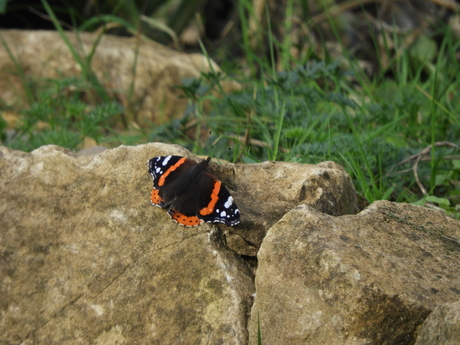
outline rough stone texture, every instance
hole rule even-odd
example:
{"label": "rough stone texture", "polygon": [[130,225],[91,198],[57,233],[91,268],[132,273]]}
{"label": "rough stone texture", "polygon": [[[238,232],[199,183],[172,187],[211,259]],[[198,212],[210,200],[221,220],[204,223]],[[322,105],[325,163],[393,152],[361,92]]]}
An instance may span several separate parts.
{"label": "rough stone texture", "polygon": [[456,345],[460,344],[460,301],[453,303],[446,303],[435,308],[425,321],[419,330],[417,340],[415,345]]}
{"label": "rough stone texture", "polygon": [[[227,185],[242,213],[241,224],[233,228],[205,224],[195,228],[183,228],[172,222],[164,210],[151,206],[149,199],[152,181],[147,169],[147,160],[156,155],[174,154],[199,159],[181,147],[157,143],[131,147],[123,146],[94,155],[74,153],[55,146],[44,146],[29,154],[0,147],[0,343],[11,344],[179,344],[255,344],[259,317],[263,344],[414,344],[419,329],[421,343],[439,329],[453,339],[458,329],[458,303],[432,311],[440,304],[458,302],[460,294],[460,223],[445,216],[442,212],[411,205],[378,201],[357,215],[342,215],[357,211],[351,180],[341,167],[331,162],[309,165],[270,162],[252,165],[210,164],[211,170]],[[237,254],[256,255],[258,241],[262,241],[254,287],[254,260]],[[428,316],[434,320],[420,327]]]}
{"label": "rough stone texture", "polygon": [[458,300],[460,296],[460,223],[447,217],[442,212],[408,204],[399,204],[383,201],[374,203],[359,214],[336,217],[320,213],[305,205],[298,206],[287,214],[269,230],[258,253],[259,264],[256,277],[256,296],[250,319],[250,343],[255,345],[257,338],[257,322],[259,318],[263,344],[311,344],[345,345],[350,344],[414,344],[417,328],[437,305]]}
{"label": "rough stone texture", "polygon": [[242,260],[225,246],[221,231],[209,224],[194,228],[183,228],[172,222],[164,211],[150,205],[149,198],[152,182],[147,170],[147,160],[153,156],[170,153],[190,156],[189,152],[174,145],[150,144],[136,147],[120,147],[94,155],[78,155],[55,146],[44,146],[29,154],[4,148],[0,148],[0,307],[0,344],[179,344],[246,344],[248,336],[246,325],[254,287],[252,272]]}
{"label": "rough stone texture", "polygon": [[330,161],[314,165],[279,162],[266,162],[258,164],[229,166],[223,166],[222,169],[233,169],[238,182],[235,194],[238,198],[238,206],[244,210],[244,221],[239,227],[232,229],[227,241],[234,241],[237,236],[241,236],[250,245],[245,248],[237,243],[234,246],[238,252],[248,255],[253,255],[259,247],[267,231],[272,226],[291,209],[302,203],[306,204],[321,212],[333,215],[340,215],[357,213],[359,209],[355,190],[350,177],[341,166]]}
{"label": "rough stone texture", "polygon": [[[178,98],[183,92],[174,87],[181,84],[183,79],[199,76],[201,71],[206,72],[210,70],[209,61],[201,54],[187,54],[175,51],[159,44],[145,39],[127,38],[105,35],[97,43],[98,35],[83,32],[76,35],[70,32],[65,32],[71,44],[84,59],[89,55],[92,49],[97,46],[91,62],[91,67],[107,91],[119,95],[120,101],[126,104],[132,82],[134,87],[131,101],[136,107],[137,122],[151,125],[151,121],[158,123],[178,115],[182,115],[187,105],[187,100]],[[60,78],[81,74],[81,67],[75,60],[66,44],[56,31],[0,30],[0,34],[16,60],[29,77]],[[11,105],[24,102],[23,81],[7,50],[2,47],[0,51],[0,100]],[[211,61],[213,70],[218,71],[219,67]],[[236,88],[238,85],[226,84],[227,88]],[[132,74],[134,63],[136,67],[136,76]]]}

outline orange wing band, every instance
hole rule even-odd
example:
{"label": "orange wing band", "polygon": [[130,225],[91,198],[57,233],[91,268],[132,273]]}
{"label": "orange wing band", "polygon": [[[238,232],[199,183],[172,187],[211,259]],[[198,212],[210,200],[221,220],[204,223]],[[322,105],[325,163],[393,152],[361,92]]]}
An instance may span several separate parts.
{"label": "orange wing band", "polygon": [[158,186],[163,186],[167,177],[168,177],[170,173],[174,171],[186,161],[186,158],[183,157],[179,160],[172,166],[163,174],[161,175],[159,180],[158,182]]}
{"label": "orange wing band", "polygon": [[218,195],[220,191],[221,187],[221,182],[217,179],[214,184],[213,189],[211,195],[211,199],[208,205],[200,210],[199,213],[204,216],[211,214],[214,210],[216,204],[218,200]]}

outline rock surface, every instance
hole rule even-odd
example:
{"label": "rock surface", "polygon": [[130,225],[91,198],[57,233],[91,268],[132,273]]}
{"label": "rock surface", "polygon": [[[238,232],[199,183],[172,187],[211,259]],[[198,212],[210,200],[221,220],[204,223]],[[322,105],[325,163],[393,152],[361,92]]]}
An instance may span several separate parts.
{"label": "rock surface", "polygon": [[453,303],[448,303],[438,306],[434,310],[425,321],[419,330],[419,334],[415,345],[456,345],[460,344],[460,300]]}
{"label": "rock surface", "polygon": [[194,228],[183,228],[172,222],[164,211],[150,205],[149,198],[152,182],[147,170],[147,160],[153,156],[169,153],[188,155],[187,151],[174,146],[151,144],[135,147],[120,147],[95,156],[78,155],[55,146],[45,146],[28,154],[4,148],[0,149],[0,261],[1,296],[0,343],[11,344],[115,344],[153,343],[160,344],[246,344],[248,336],[246,322],[254,287],[252,272],[241,259],[223,245],[222,234],[217,228],[207,225]]}
{"label": "rock surface", "polygon": [[[246,165],[236,165],[233,169],[238,182],[235,194],[239,205],[244,211],[244,222],[238,227],[231,229],[231,233],[227,237],[229,244],[241,254],[254,255],[262,242],[268,229],[276,223],[287,212],[298,205],[304,203],[321,212],[333,215],[340,215],[357,213],[359,209],[355,190],[350,177],[341,166],[331,161],[314,165],[279,162],[268,162]],[[245,247],[231,242],[238,236],[242,237],[250,245]]]}
{"label": "rock surface", "polygon": [[[183,93],[175,87],[181,84],[183,79],[200,76],[200,72],[207,72],[211,70],[209,60],[201,54],[187,54],[175,51],[157,43],[143,39],[117,37],[110,35],[100,36],[84,32],[77,34],[66,32],[69,42],[84,60],[96,48],[91,61],[92,69],[105,89],[118,95],[121,102],[126,106],[129,96],[132,104],[136,106],[136,120],[141,124],[158,123],[183,114],[189,101],[177,97]],[[49,78],[60,78],[81,75],[82,68],[71,54],[70,50],[57,31],[48,31],[0,30],[0,35],[23,71],[30,77]],[[6,49],[0,49],[0,100],[11,105],[24,102],[25,96],[22,77]],[[211,61],[213,71],[218,71],[219,67]],[[130,96],[131,85],[134,93]],[[132,69],[136,66],[134,76]],[[227,85],[231,88],[237,86]]]}
{"label": "rock surface", "polygon": [[[357,205],[350,179],[340,166],[331,162],[309,165],[270,162],[252,165],[210,164],[211,169],[228,187],[241,211],[241,224],[233,228],[206,224],[195,228],[183,228],[172,222],[165,211],[150,205],[149,197],[152,183],[146,164],[152,156],[174,154],[199,159],[181,147],[157,143],[131,147],[122,146],[93,155],[76,153],[54,146],[46,146],[29,153],[0,148],[0,318],[0,344],[125,344],[142,343],[165,344],[242,344],[255,343],[259,318],[263,344],[411,344],[415,342],[417,329],[439,304],[458,302],[460,294],[460,224],[440,212],[416,206],[378,201],[356,216]],[[258,269],[254,259],[236,254],[255,255],[261,242]],[[456,331],[446,320],[442,327]]]}
{"label": "rock surface", "polygon": [[304,205],[299,206],[288,213],[268,231],[258,254],[259,264],[256,277],[256,296],[250,319],[250,344],[256,344],[258,321],[264,344],[326,344],[330,345],[359,344],[411,344],[415,342],[417,328],[438,304],[457,301],[460,296],[460,247],[457,241],[460,237],[460,223],[445,216],[442,212],[408,204],[398,204],[379,200],[357,215],[335,217],[320,213]]}

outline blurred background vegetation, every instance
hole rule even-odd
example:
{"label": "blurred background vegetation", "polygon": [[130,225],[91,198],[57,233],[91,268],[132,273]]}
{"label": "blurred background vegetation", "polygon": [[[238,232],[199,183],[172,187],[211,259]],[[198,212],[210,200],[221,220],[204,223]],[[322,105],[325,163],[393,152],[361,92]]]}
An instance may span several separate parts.
{"label": "blurred background vegetation", "polygon": [[[63,92],[70,82],[82,89],[91,87],[91,83],[78,77],[59,81],[37,92],[34,103],[23,112],[23,122],[13,136],[7,133],[5,122],[0,118],[0,133],[3,144],[28,151],[49,142],[76,149],[79,142],[88,136],[107,146],[160,141],[181,144],[197,153],[210,154],[234,147],[227,159],[238,162],[252,162],[270,159],[311,163],[332,159],[342,164],[351,175],[364,203],[380,199],[410,202],[441,208],[459,218],[460,200],[460,109],[459,60],[460,34],[459,3],[447,0],[348,0],[344,1],[318,0],[89,0],[85,1],[59,0],[48,1],[0,0],[0,28],[39,29],[55,30],[59,26],[66,30],[98,32],[124,36],[142,36],[183,52],[201,52],[218,63],[223,71],[203,74],[178,86],[189,101],[187,111],[166,122],[146,128],[131,128],[124,121],[125,131],[109,130],[125,110],[114,100],[106,99],[103,104],[93,104],[92,111],[84,112],[81,97]],[[226,80],[237,81],[242,88],[228,93],[219,85]],[[33,125],[38,120],[54,124],[43,131]],[[75,116],[59,118],[60,114],[71,112]],[[43,114],[53,114],[51,118],[44,118]],[[54,14],[58,21],[50,20]]]}
{"label": "blurred background vegetation", "polygon": [[[460,30],[460,24],[457,14],[459,6],[455,1],[443,0],[409,0],[405,1],[383,0],[354,0],[335,2],[328,0],[152,0],[89,0],[85,1],[59,0],[48,0],[49,4],[65,29],[93,31],[103,28],[109,33],[117,35],[134,35],[140,33],[158,42],[186,51],[201,51],[200,39],[211,57],[220,63],[245,57],[247,46],[241,45],[247,42],[254,53],[269,55],[269,40],[288,43],[290,52],[299,62],[312,58],[312,54],[327,55],[347,54],[359,60],[368,74],[392,73],[389,69],[396,48],[408,48],[413,58],[420,60],[432,60],[440,48],[447,26],[458,37]],[[50,19],[42,0],[0,0],[0,28],[55,29],[55,25]]]}

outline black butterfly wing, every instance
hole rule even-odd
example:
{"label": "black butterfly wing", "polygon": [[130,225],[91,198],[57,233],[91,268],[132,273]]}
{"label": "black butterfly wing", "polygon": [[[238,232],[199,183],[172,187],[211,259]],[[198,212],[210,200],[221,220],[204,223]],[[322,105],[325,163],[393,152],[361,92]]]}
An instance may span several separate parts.
{"label": "black butterfly wing", "polygon": [[168,208],[174,200],[176,195],[176,191],[183,182],[189,171],[198,164],[192,160],[179,156],[159,156],[152,158],[149,162],[149,172],[153,178],[153,188],[151,196],[151,201],[154,205],[159,206],[164,208]]}
{"label": "black butterfly wing", "polygon": [[204,221],[211,223],[220,222],[232,227],[240,222],[240,212],[228,190],[213,174],[206,172],[209,159],[198,163],[180,156],[160,156],[150,159],[149,164],[149,171],[153,178],[153,188],[151,196],[151,203],[157,206],[168,209],[168,213],[173,220],[184,226],[195,226]]}
{"label": "black butterfly wing", "polygon": [[209,223],[222,223],[228,226],[236,226],[240,221],[240,212],[232,196],[225,186],[213,175],[207,172],[203,176],[201,189],[207,191],[201,195],[200,208],[197,216],[201,219]]}

